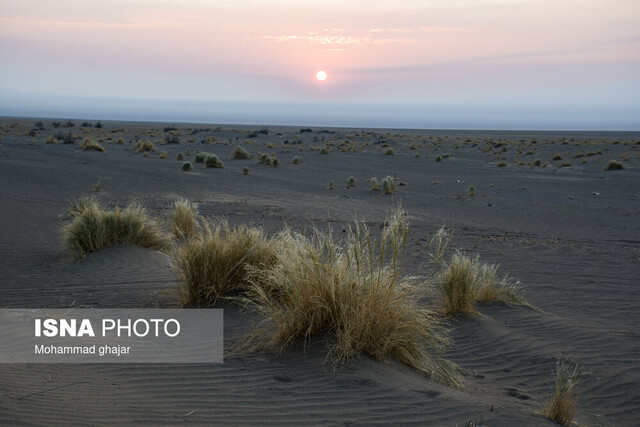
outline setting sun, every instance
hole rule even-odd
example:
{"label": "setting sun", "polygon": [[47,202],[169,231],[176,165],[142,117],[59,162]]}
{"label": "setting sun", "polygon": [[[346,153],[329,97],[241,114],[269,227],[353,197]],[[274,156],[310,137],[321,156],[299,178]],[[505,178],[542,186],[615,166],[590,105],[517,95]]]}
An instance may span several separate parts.
{"label": "setting sun", "polygon": [[322,81],[326,80],[327,78],[327,74],[326,72],[321,70],[316,73],[316,76],[317,80]]}

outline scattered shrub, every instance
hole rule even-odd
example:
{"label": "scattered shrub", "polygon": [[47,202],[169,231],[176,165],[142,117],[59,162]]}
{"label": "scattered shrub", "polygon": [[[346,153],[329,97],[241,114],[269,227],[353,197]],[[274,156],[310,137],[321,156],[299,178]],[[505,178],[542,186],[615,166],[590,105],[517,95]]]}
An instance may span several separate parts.
{"label": "scattered shrub", "polygon": [[542,166],[543,163],[541,159],[536,159],[533,164],[533,165],[538,167]]}
{"label": "scattered shrub", "polygon": [[456,251],[448,263],[444,263],[444,267],[438,275],[439,287],[442,299],[442,310],[445,315],[455,315],[465,313],[475,313],[474,302],[498,302],[527,305],[519,295],[519,282],[512,283],[510,278],[506,275],[501,278],[498,274],[498,266],[480,262],[478,255],[471,257]]}
{"label": "scattered shrub", "polygon": [[242,147],[238,146],[239,147],[236,147],[232,154],[232,158],[235,159],[250,159],[251,155]]}
{"label": "scattered shrub", "polygon": [[395,359],[428,375],[432,380],[455,386],[460,384],[456,366],[442,359],[441,355],[448,342],[445,331],[433,314],[418,305],[415,291],[422,286],[415,278],[402,275],[403,259],[407,239],[408,225],[403,211],[399,210],[388,220],[379,240],[372,237],[369,228],[361,221],[356,222],[344,241],[335,241],[330,231],[323,233],[317,231],[309,237],[287,230],[278,237],[278,262],[252,278],[250,293],[252,307],[267,318],[254,335],[258,347],[283,348],[300,341],[306,344],[316,337],[329,340],[328,359],[337,364],[345,362],[363,353],[377,360]]}
{"label": "scattered shrub", "polygon": [[350,176],[348,180],[347,187],[352,187],[356,186],[356,181],[355,177],[351,176]]}
{"label": "scattered shrub", "polygon": [[622,170],[624,169],[624,165],[620,162],[614,160],[610,160],[605,166],[602,171],[618,170]]}
{"label": "scattered shrub", "polygon": [[46,140],[45,143],[48,144],[56,144],[57,142],[57,138],[55,136],[51,135],[49,135]]}
{"label": "scattered shrub", "polygon": [[496,166],[499,167],[506,167],[507,165],[507,163],[503,161],[499,162],[498,162]]}
{"label": "scattered shrub", "polygon": [[248,166],[244,166],[246,167],[243,167],[243,175],[249,175],[250,173],[250,168]]}
{"label": "scattered shrub", "polygon": [[137,143],[135,147],[135,151],[139,153],[140,152],[155,152],[156,150],[156,146],[151,142],[146,140],[142,140]]}
{"label": "scattered shrub", "polygon": [[325,154],[323,155],[329,154],[329,150],[325,147],[324,147],[320,150],[320,154]]}
{"label": "scattered shrub", "polygon": [[395,193],[397,188],[396,186],[395,179],[391,176],[387,176],[383,181],[383,185],[382,190],[383,194],[391,194]]}
{"label": "scattered shrub", "polygon": [[145,208],[139,203],[130,203],[124,208],[117,207],[112,210],[106,210],[102,208],[95,198],[86,198],[72,203],[67,215],[72,218],[71,222],[63,227],[62,231],[64,244],[73,254],[76,259],[80,259],[90,253],[111,245],[126,244],[137,245],[159,250],[167,249],[170,243],[169,237],[164,234],[156,221],[150,218]]}
{"label": "scattered shrub", "polygon": [[182,170],[185,171],[191,171],[192,169],[192,164],[188,161],[187,161],[182,164]]}
{"label": "scattered shrub", "polygon": [[63,127],[70,128],[75,126],[75,125],[71,120],[68,120],[64,123]]}
{"label": "scattered shrub", "polygon": [[180,303],[184,306],[204,306],[215,305],[219,299],[247,290],[249,286],[249,276],[258,270],[272,266],[276,259],[272,244],[267,240],[262,231],[256,228],[238,227],[233,228],[225,221],[221,220],[215,224],[203,221],[200,237],[188,241],[174,250],[172,268],[180,280]]}
{"label": "scattered shrub", "polygon": [[185,199],[181,198],[174,202],[169,212],[170,227],[172,235],[178,239],[193,238],[197,237],[197,221],[199,216],[198,211],[198,204]]}
{"label": "scattered shrub", "polygon": [[557,154],[552,157],[553,162],[554,161],[558,161],[562,160],[562,156],[558,154]]}
{"label": "scattered shrub", "polygon": [[87,138],[81,143],[80,147],[83,151],[92,150],[101,152],[105,152],[104,148],[99,144],[92,139],[91,138]]}
{"label": "scattered shrub", "polygon": [[565,426],[570,426],[576,411],[578,398],[575,391],[575,387],[581,382],[583,375],[582,369],[578,364],[574,364],[565,359],[558,361],[555,367],[555,387],[553,396],[546,406],[543,413],[545,417]]}
{"label": "scattered shrub", "polygon": [[176,135],[166,135],[164,139],[165,144],[179,144],[180,142],[180,138]]}
{"label": "scattered shrub", "polygon": [[160,155],[159,156],[160,159],[166,159],[168,155],[169,154],[165,151],[161,151]]}
{"label": "scattered shrub", "polygon": [[565,161],[561,163],[559,167],[569,167],[571,166],[571,162],[567,161]]}
{"label": "scattered shrub", "polygon": [[302,158],[298,156],[294,156],[291,162],[291,163],[296,164],[300,164],[302,162]]}
{"label": "scattered shrub", "polygon": [[468,195],[469,197],[473,197],[476,196],[475,186],[471,185],[468,189]]}
{"label": "scattered shrub", "polygon": [[395,153],[396,152],[392,149],[394,148],[388,148],[384,153],[384,155],[394,155]]}
{"label": "scattered shrub", "polygon": [[380,191],[380,188],[379,183],[376,177],[373,177],[369,179],[369,183],[370,185],[371,191]]}
{"label": "scattered shrub", "polygon": [[328,189],[333,190],[331,189],[335,189],[335,187],[334,182],[330,180],[328,184]]}
{"label": "scattered shrub", "polygon": [[210,168],[224,168],[224,165],[215,154],[208,154],[205,159],[204,164],[205,162],[205,167]]}
{"label": "scattered shrub", "polygon": [[102,128],[103,126],[101,122],[99,121],[93,126],[96,128]]}
{"label": "scattered shrub", "polygon": [[437,157],[436,155],[435,162],[442,162],[442,158],[443,159],[441,155],[438,155]]}
{"label": "scattered shrub", "polygon": [[115,140],[115,143],[121,145],[125,144],[125,142],[124,138],[120,137]]}
{"label": "scattered shrub", "polygon": [[182,153],[178,153],[177,156],[177,160],[180,161],[184,160],[184,155]]}

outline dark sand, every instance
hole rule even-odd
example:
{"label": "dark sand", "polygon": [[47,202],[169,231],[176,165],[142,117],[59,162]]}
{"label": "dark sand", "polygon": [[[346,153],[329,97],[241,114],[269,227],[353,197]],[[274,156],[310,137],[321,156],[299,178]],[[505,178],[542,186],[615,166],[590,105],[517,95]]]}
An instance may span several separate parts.
{"label": "dark sand", "polygon": [[[44,144],[48,136],[68,129],[52,129],[50,120],[43,121],[45,129],[27,137],[36,119],[2,119],[0,150],[0,305],[7,308],[124,307],[170,306],[175,303],[165,291],[177,285],[165,255],[143,248],[123,246],[104,249],[75,264],[68,261],[58,234],[68,203],[100,182],[99,200],[112,206],[137,197],[158,217],[178,195],[198,201],[203,215],[225,215],[234,223],[261,224],[269,234],[281,228],[284,220],[296,227],[329,222],[338,233],[357,214],[376,225],[400,201],[411,219],[410,251],[424,254],[432,232],[442,225],[455,228],[454,246],[479,255],[526,285],[523,296],[542,311],[501,305],[479,306],[480,315],[460,317],[451,322],[454,343],[446,356],[465,370],[465,389],[457,390],[430,382],[410,368],[394,363],[383,364],[363,357],[337,372],[323,362],[323,343],[279,354],[259,353],[227,356],[223,365],[0,365],[0,425],[348,424],[397,423],[456,426],[483,415],[487,425],[555,425],[539,414],[552,393],[554,364],[562,354],[582,365],[589,374],[579,388],[580,398],[576,422],[588,425],[636,425],[640,420],[640,257],[640,206],[640,133],[609,133],[335,130],[334,134],[272,127],[270,135],[247,139],[247,134],[260,128],[223,125],[219,133],[210,125],[178,125],[181,144],[161,145],[164,124],[104,123],[104,129],[74,127],[73,134],[101,139],[106,153],[79,151],[79,144]],[[190,148],[192,164],[196,148],[217,154],[225,164],[225,169],[206,169],[196,163],[194,172],[183,172],[175,155]],[[253,317],[228,304],[225,308],[225,339],[231,340],[250,330]],[[259,152],[275,153],[281,163],[278,168],[255,164],[256,160],[230,160],[231,152],[239,144],[255,155]],[[404,184],[393,197],[370,191],[366,179],[396,174]],[[133,151],[135,137],[154,141],[169,157],[161,160],[157,152],[146,158]],[[609,159],[624,160],[625,171],[601,171]],[[327,155],[309,149],[331,142],[336,150]],[[356,152],[340,152],[340,143],[353,140]],[[536,158],[548,163],[546,167],[529,167]],[[358,186],[346,189],[349,176],[357,178]],[[383,156],[387,144],[395,150],[395,156]],[[477,196],[467,197],[468,186],[475,185]],[[299,165],[289,163],[296,154],[305,160]],[[434,159],[445,152],[451,155],[438,164]],[[192,128],[211,128],[191,136]],[[244,165],[252,168],[249,176],[242,175]],[[328,181],[334,180],[336,190],[327,190]],[[419,259],[408,267],[415,272]],[[122,136],[126,144],[112,143]],[[564,160],[551,161],[555,153]]]}

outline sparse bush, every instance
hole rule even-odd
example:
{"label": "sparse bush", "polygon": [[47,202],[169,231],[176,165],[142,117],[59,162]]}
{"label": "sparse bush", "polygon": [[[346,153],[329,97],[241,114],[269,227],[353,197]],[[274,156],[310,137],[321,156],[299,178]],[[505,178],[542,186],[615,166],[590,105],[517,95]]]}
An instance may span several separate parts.
{"label": "sparse bush", "polygon": [[238,227],[233,228],[225,221],[221,220],[217,223],[202,222],[201,236],[188,241],[174,250],[172,268],[180,280],[180,303],[184,306],[204,306],[215,305],[219,299],[245,291],[249,286],[249,276],[259,270],[271,267],[277,259],[272,244],[267,240],[262,231],[256,228]]}
{"label": "sparse bush", "polygon": [[252,277],[254,281],[249,294],[252,300],[251,305],[267,319],[255,335],[259,347],[276,348],[288,347],[301,340],[306,344],[318,336],[329,339],[328,359],[337,364],[343,363],[361,354],[366,354],[377,360],[395,359],[422,372],[435,381],[455,386],[460,385],[456,366],[442,359],[441,355],[448,342],[445,331],[432,313],[418,305],[415,291],[421,287],[415,278],[401,275],[408,228],[405,214],[400,209],[388,220],[377,245],[363,221],[357,221],[343,242],[334,240],[330,231],[323,233],[317,231],[310,237],[287,230],[278,237],[278,261],[260,274]]}
{"label": "sparse bush", "polygon": [[99,128],[98,129],[103,127],[102,123],[99,120],[94,126],[95,128]]}
{"label": "sparse bush", "polygon": [[543,163],[541,159],[536,159],[533,164],[533,165],[538,167],[542,166]]}
{"label": "sparse bush", "polygon": [[384,155],[395,155],[395,150],[394,152],[393,148],[388,148],[384,153]]}
{"label": "sparse bush", "polygon": [[499,162],[495,165],[498,167],[506,167],[507,165],[507,163],[503,161]]}
{"label": "sparse bush", "polygon": [[562,156],[558,154],[555,154],[552,158],[553,161],[560,161],[562,160]]}
{"label": "sparse bush", "polygon": [[208,154],[205,159],[204,164],[205,162],[205,167],[210,168],[224,168],[224,165],[215,154]]}
{"label": "sparse bush", "polygon": [[142,140],[137,143],[135,147],[135,151],[139,153],[142,152],[155,152],[156,150],[156,146],[151,142],[146,140]]}
{"label": "sparse bush", "polygon": [[105,152],[105,150],[101,145],[90,138],[86,138],[81,144],[80,147],[83,151],[92,150],[101,152]]}
{"label": "sparse bush", "polygon": [[348,180],[347,187],[352,187],[356,186],[356,181],[355,177],[351,176],[350,176]]}
{"label": "sparse bush", "polygon": [[279,167],[280,164],[278,159],[276,158],[278,157],[273,156],[272,163],[273,166],[275,167]]}
{"label": "sparse bush", "polygon": [[620,162],[614,160],[610,160],[605,166],[602,171],[618,170],[622,170],[624,169],[624,165]]}
{"label": "sparse bush", "polygon": [[61,122],[57,122],[53,121],[54,122],[51,122],[52,127],[55,128],[59,128],[61,126]]}
{"label": "sparse bush", "polygon": [[436,162],[442,162],[443,159],[441,155],[437,155],[439,156],[436,156],[435,161]]}
{"label": "sparse bush", "polygon": [[561,163],[559,167],[569,167],[571,166],[571,162],[567,161],[565,161]]}
{"label": "sparse bush", "polygon": [[115,140],[115,144],[117,144],[121,145],[125,144],[125,142],[124,138],[120,137]]}
{"label": "sparse bush", "polygon": [[197,203],[180,198],[174,202],[169,213],[170,227],[173,236],[179,239],[189,238],[193,238],[197,237],[197,221],[199,216]]}
{"label": "sparse bush", "polygon": [[575,387],[581,382],[583,375],[582,368],[577,364],[573,364],[566,359],[562,359],[555,365],[555,387],[553,396],[546,406],[543,413],[545,417],[565,426],[570,426],[576,411],[578,398],[576,394]]}
{"label": "sparse bush", "polygon": [[298,156],[294,156],[291,162],[291,163],[296,164],[300,164],[302,162],[302,158]]}
{"label": "sparse bush", "polygon": [[473,197],[476,196],[475,186],[471,185],[468,189],[468,195],[469,197]]}
{"label": "sparse bush", "polygon": [[369,179],[369,183],[370,185],[371,191],[380,191],[380,188],[379,183],[376,177],[373,177]]}
{"label": "sparse bush", "polygon": [[68,120],[64,123],[63,127],[70,128],[75,126],[75,125],[71,120]]}
{"label": "sparse bush", "polygon": [[332,190],[336,188],[335,187],[334,182],[330,180],[328,184],[328,189]]}
{"label": "sparse bush", "polygon": [[159,154],[159,159],[166,159],[168,155],[169,154],[165,151],[161,151],[160,156]]}
{"label": "sparse bush", "polygon": [[250,168],[248,166],[244,166],[246,167],[243,167],[243,175],[249,175],[250,173]]}
{"label": "sparse bush", "polygon": [[51,135],[49,135],[46,140],[45,143],[48,144],[56,144],[57,142],[57,138],[55,136]]}
{"label": "sparse bush", "polygon": [[184,155],[182,153],[178,153],[177,156],[177,160],[180,161],[184,160]]}
{"label": "sparse bush", "polygon": [[382,190],[383,194],[391,194],[395,193],[397,188],[396,186],[395,179],[391,176],[387,176],[383,181],[383,185]]}
{"label": "sparse bush", "polygon": [[90,123],[88,122],[83,122],[81,126],[82,127],[92,127]]}
{"label": "sparse bush", "polygon": [[126,244],[136,245],[161,250],[167,249],[171,241],[162,231],[158,223],[149,216],[145,208],[140,203],[130,203],[124,208],[117,207],[112,210],[106,210],[102,208],[96,199],[90,198],[73,202],[66,216],[73,218],[71,222],[63,227],[62,231],[64,244],[73,254],[76,259],[80,259],[90,253],[111,245]]}
{"label": "sparse bush", "polygon": [[173,125],[169,125],[163,128],[164,133],[165,132],[168,132],[177,130],[177,128]]}
{"label": "sparse bush", "polygon": [[165,144],[179,144],[180,142],[180,138],[176,135],[166,135],[164,139]]}
{"label": "sparse bush", "polygon": [[232,154],[232,158],[235,159],[250,159],[251,155],[242,147],[238,146],[239,147],[236,147]]}
{"label": "sparse bush", "polygon": [[182,164],[182,170],[185,171],[190,171],[194,168],[192,168],[192,164],[189,162],[187,161]]}
{"label": "sparse bush", "polygon": [[329,154],[329,149],[328,149],[325,147],[324,147],[320,150],[320,154],[325,154],[323,155]]}
{"label": "sparse bush", "polygon": [[442,310],[445,315],[454,315],[466,313],[475,313],[474,303],[479,302],[487,303],[500,302],[511,304],[527,305],[519,295],[519,282],[513,283],[507,275],[500,277],[498,273],[498,266],[480,262],[478,255],[472,257],[456,252],[438,275],[439,287],[442,299]]}

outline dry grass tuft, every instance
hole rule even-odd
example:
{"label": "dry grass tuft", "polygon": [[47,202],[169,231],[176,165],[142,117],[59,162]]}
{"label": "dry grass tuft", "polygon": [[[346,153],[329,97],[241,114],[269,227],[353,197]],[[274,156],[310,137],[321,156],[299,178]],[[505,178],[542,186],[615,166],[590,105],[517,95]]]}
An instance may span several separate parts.
{"label": "dry grass tuft", "polygon": [[135,151],[139,153],[140,152],[155,152],[156,150],[156,146],[151,142],[146,140],[142,140],[137,143],[135,147]]}
{"label": "dry grass tuft", "polygon": [[247,150],[240,146],[237,146],[234,150],[232,154],[232,158],[235,159],[249,159],[252,157],[251,156]]}
{"label": "dry grass tuft", "polygon": [[227,221],[222,220],[214,224],[202,220],[200,236],[188,241],[174,250],[172,268],[181,281],[180,290],[180,303],[184,306],[204,306],[215,305],[218,300],[246,290],[249,286],[249,275],[264,268],[270,267],[277,261],[273,244],[267,240],[262,231],[256,228],[238,227],[231,227]]}
{"label": "dry grass tuft", "polygon": [[576,411],[578,398],[576,394],[575,387],[581,382],[583,375],[582,369],[578,364],[574,364],[565,359],[563,359],[557,362],[555,369],[555,388],[554,393],[543,412],[544,416],[565,426],[570,426]]}
{"label": "dry grass tuft", "polygon": [[82,198],[72,203],[66,215],[72,219],[71,223],[63,227],[62,231],[64,244],[73,254],[76,259],[80,259],[90,253],[105,247],[120,244],[128,244],[141,246],[159,250],[167,249],[170,244],[170,239],[161,229],[157,222],[150,217],[144,207],[138,203],[130,203],[124,208],[117,207],[112,210],[106,210],[102,208],[95,198]]}
{"label": "dry grass tuft", "polygon": [[527,305],[519,293],[519,282],[513,283],[507,275],[502,276],[498,275],[498,266],[481,262],[478,255],[470,256],[456,251],[449,261],[444,263],[444,267],[437,276],[442,300],[442,310],[444,315],[454,315],[476,312],[474,306],[476,302],[490,303],[499,302],[510,304]]}
{"label": "dry grass tuft", "polygon": [[198,204],[181,198],[174,202],[169,213],[170,223],[170,228],[172,233],[177,239],[194,238],[198,236],[197,223],[199,215],[198,212]]}
{"label": "dry grass tuft", "polygon": [[602,171],[619,170],[623,170],[624,166],[621,162],[613,160],[610,160],[605,166]]}
{"label": "dry grass tuft", "polygon": [[460,383],[456,367],[440,357],[448,341],[444,330],[433,313],[419,306],[414,292],[422,287],[417,278],[402,276],[401,271],[409,224],[400,208],[391,218],[382,233],[379,243],[375,243],[367,226],[362,222],[357,222],[344,241],[335,241],[330,231],[324,233],[317,231],[310,237],[287,230],[278,237],[278,262],[258,275],[254,275],[250,293],[251,305],[268,319],[253,337],[259,341],[257,347],[284,348],[300,341],[307,343],[314,337],[328,337],[330,341],[328,357],[335,363],[343,363],[360,354],[366,354],[378,360],[394,359],[419,370],[438,382],[459,387]]}
{"label": "dry grass tuft", "polygon": [[85,151],[90,150],[92,150],[100,152],[105,152],[105,149],[98,143],[92,139],[91,138],[87,138],[81,143],[80,148]]}

